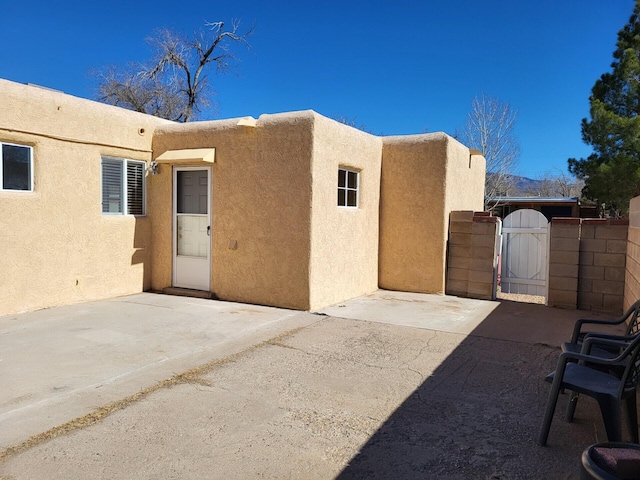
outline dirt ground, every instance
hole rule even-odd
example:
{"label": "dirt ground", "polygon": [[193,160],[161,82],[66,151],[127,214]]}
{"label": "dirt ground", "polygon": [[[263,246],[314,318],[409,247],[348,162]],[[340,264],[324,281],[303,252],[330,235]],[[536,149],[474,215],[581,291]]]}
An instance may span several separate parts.
{"label": "dirt ground", "polygon": [[532,295],[518,294],[498,292],[496,297],[500,300],[505,300],[517,302],[537,304],[545,305],[546,300],[544,296],[536,296]]}

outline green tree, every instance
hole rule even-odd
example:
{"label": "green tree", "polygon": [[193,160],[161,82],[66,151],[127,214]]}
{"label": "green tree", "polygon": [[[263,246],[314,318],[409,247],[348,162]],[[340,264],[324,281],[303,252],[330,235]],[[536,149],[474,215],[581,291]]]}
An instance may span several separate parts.
{"label": "green tree", "polygon": [[640,193],[640,0],[636,0],[634,11],[628,23],[618,34],[617,47],[613,54],[612,72],[603,74],[595,83],[590,98],[590,119],[582,119],[582,140],[595,151],[585,159],[568,159],[569,172],[586,182],[582,193],[584,198],[594,201],[616,216],[623,216],[627,214],[630,199]]}

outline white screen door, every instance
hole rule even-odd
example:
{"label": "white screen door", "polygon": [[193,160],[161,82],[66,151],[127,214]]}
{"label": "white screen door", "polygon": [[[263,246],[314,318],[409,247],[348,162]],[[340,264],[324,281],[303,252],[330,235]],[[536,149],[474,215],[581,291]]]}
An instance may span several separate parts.
{"label": "white screen door", "polygon": [[211,217],[210,213],[211,197],[211,169],[200,167],[174,167],[173,192],[173,285],[178,287],[210,291],[211,251]]}

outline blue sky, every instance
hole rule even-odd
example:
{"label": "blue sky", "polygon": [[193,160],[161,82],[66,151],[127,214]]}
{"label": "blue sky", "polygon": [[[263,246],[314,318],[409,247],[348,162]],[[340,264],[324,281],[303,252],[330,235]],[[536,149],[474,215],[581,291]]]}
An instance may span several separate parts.
{"label": "blue sky", "polygon": [[375,134],[391,135],[441,131],[451,134],[462,128],[474,96],[484,94],[509,102],[519,113],[517,130],[522,152],[518,174],[535,178],[554,168],[566,172],[566,158],[587,156],[592,150],[581,142],[580,120],[588,114],[588,99],[593,83],[610,67],[618,31],[627,22],[633,10],[634,0],[481,0],[413,1],[404,0],[332,1],[246,0],[220,1],[112,0],[108,2],[27,0],[4,2],[0,8],[4,24],[0,31],[0,77],[17,82],[39,84],[85,98],[95,98],[96,80],[88,72],[101,66],[147,60],[151,52],[145,40],[158,27],[168,27],[187,34],[203,28],[205,21],[240,19],[246,24],[256,23],[256,32],[250,40],[252,49],[237,51],[241,61],[235,75],[211,76],[219,108],[208,117],[223,118],[296,110],[312,109],[326,116],[348,118]]}

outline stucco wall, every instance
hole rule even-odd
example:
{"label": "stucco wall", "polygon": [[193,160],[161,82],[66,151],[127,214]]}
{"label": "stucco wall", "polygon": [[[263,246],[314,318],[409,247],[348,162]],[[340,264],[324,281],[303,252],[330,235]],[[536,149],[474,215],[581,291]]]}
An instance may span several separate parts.
{"label": "stucco wall", "polygon": [[379,286],[386,289],[430,293],[445,293],[445,269],[449,214],[453,210],[481,210],[483,201],[484,159],[480,156],[470,157],[468,149],[443,132],[419,135],[384,138],[381,186],[380,221]]}
{"label": "stucco wall", "polygon": [[467,147],[452,137],[447,136],[447,162],[445,207],[443,213],[445,223],[449,221],[451,211],[469,210],[482,211],[484,207],[484,197],[486,162],[482,155],[472,154]]}
{"label": "stucco wall", "polygon": [[[276,115],[261,115],[256,127],[238,126],[238,119],[168,126],[157,130],[153,145],[155,157],[166,151],[188,148],[216,148],[215,161],[212,167],[212,255],[211,290],[221,299],[301,309],[309,309],[309,267],[311,219],[311,166],[314,112],[296,112]],[[152,287],[158,290],[171,285],[172,247],[171,165],[162,164],[158,175],[151,177],[150,186],[149,209],[153,227],[153,258]],[[229,248],[231,240],[236,242],[237,249]]]}
{"label": "stucco wall", "polygon": [[[382,142],[379,138],[316,114],[314,126],[313,158],[312,171],[313,178],[310,289],[310,308],[315,309],[378,290],[378,259],[380,176],[381,172]],[[359,171],[359,208],[337,207],[338,167],[343,167]]]}
{"label": "stucco wall", "polygon": [[[148,161],[169,150],[215,147],[216,157],[213,167],[211,290],[222,299],[302,309],[315,309],[381,288],[443,293],[448,214],[451,209],[477,209],[475,186],[484,177],[469,165],[468,150],[443,133],[381,139],[308,111],[261,116],[254,127],[238,125],[238,119],[178,124],[48,90],[0,80],[0,141],[34,146],[34,192],[0,192],[0,241],[4,249],[0,262],[0,315],[166,287],[172,285],[172,165],[162,164],[155,176],[147,175],[147,216],[104,216],[101,212],[101,155]],[[337,168],[342,166],[361,171],[358,209],[337,207]]]}
{"label": "stucco wall", "polygon": [[0,243],[2,247],[0,258],[0,315],[138,292],[149,286],[148,247],[149,219],[145,217],[119,216],[103,216],[101,212],[101,154],[148,161],[154,127],[167,122],[159,119],[40,88],[0,80],[0,141],[33,146],[34,163],[34,192],[0,191]]}

